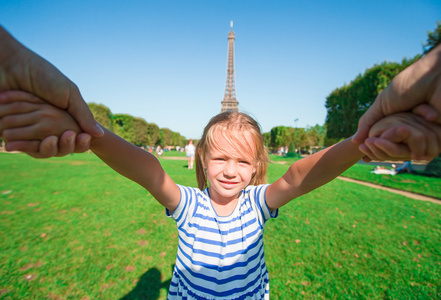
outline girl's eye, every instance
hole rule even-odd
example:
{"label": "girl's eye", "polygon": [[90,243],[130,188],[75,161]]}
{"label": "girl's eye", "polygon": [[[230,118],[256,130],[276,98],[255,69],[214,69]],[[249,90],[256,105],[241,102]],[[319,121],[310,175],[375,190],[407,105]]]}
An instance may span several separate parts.
{"label": "girl's eye", "polygon": [[248,164],[249,166],[250,162],[246,161],[239,161],[239,163],[244,164]]}
{"label": "girl's eye", "polygon": [[226,159],[222,158],[216,158],[213,160],[218,161],[223,161]]}

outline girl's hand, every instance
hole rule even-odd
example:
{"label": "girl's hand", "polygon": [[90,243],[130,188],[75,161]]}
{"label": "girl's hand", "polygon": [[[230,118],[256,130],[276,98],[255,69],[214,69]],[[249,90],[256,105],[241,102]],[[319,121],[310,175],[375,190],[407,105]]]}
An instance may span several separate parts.
{"label": "girl's hand", "polygon": [[0,94],[2,99],[0,106],[0,135],[6,142],[6,150],[11,151],[22,151],[34,157],[41,158],[55,156],[62,156],[74,152],[83,152],[88,149],[91,137],[87,134],[76,135],[82,131],[74,119],[65,111],[48,104],[34,95],[19,91],[8,91]]}
{"label": "girl's hand", "polygon": [[375,160],[430,160],[441,154],[441,125],[434,122],[427,122],[424,118],[412,113],[399,113],[384,118],[373,125],[369,132],[369,136],[360,147],[360,150],[367,155],[364,161]]}

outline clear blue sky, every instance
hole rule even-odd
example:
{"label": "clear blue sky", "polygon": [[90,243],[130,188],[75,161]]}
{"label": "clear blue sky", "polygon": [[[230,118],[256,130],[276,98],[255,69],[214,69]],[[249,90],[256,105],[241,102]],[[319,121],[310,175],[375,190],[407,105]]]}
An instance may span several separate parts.
{"label": "clear blue sky", "polygon": [[86,101],[105,104],[114,113],[126,113],[178,132],[188,138],[199,138],[209,118],[220,111],[225,85],[229,26],[232,19],[236,36],[235,51],[236,91],[240,109],[253,115],[260,123],[264,132],[278,125],[295,126],[294,119],[298,119],[297,127],[323,125],[326,117],[325,98],[336,88],[348,83],[368,68],[384,61],[398,61],[422,52],[422,44],[426,42],[427,32],[435,30],[436,20],[441,20],[441,0],[415,1],[282,1],[238,0],[200,1],[189,0],[147,1],[93,1],[1,0],[0,5],[0,23],[24,44],[51,62],[78,85]]}

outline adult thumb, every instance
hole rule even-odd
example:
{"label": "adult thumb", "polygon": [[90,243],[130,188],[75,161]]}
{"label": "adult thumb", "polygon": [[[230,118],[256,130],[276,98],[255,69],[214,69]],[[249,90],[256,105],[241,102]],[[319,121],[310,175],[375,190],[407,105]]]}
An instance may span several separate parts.
{"label": "adult thumb", "polygon": [[100,137],[104,135],[104,131],[95,119],[87,104],[83,99],[77,87],[74,84],[71,88],[71,92],[69,96],[68,105],[67,111],[74,117],[83,131],[90,134],[92,136],[96,137]]}

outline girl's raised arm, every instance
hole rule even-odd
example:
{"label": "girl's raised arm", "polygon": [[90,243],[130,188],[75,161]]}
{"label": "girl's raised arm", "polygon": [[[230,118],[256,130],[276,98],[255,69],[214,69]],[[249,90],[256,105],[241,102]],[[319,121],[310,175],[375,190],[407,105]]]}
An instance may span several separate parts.
{"label": "girl's raised arm", "polygon": [[[145,188],[164,206],[171,211],[175,211],[180,199],[180,190],[170,177],[165,172],[156,158],[152,155],[128,142],[104,128],[104,136],[93,138],[91,142],[91,150],[112,168],[122,175],[136,182]],[[0,104],[0,135],[7,143],[32,142],[38,142],[50,136],[55,138],[60,136],[67,130],[80,132],[79,126],[69,113],[47,103],[31,94],[19,91],[4,92],[3,96],[9,100],[13,99],[17,101],[5,101]]]}
{"label": "girl's raised arm", "polygon": [[335,178],[362,158],[364,154],[358,150],[358,146],[349,139],[347,139],[341,142],[312,155],[302,159],[293,163],[285,174],[279,179],[268,187],[266,194],[266,198],[267,204],[270,209],[275,209],[284,205],[293,199],[309,192],[327,183]]}
{"label": "girl's raised arm", "polygon": [[92,139],[90,149],[102,160],[113,169],[122,175],[136,182],[148,190],[155,198],[160,203],[169,210],[173,212],[179,204],[180,198],[180,191],[178,187],[165,171],[160,164],[156,157],[151,154],[128,142],[103,127],[104,132],[104,136]]}
{"label": "girl's raised arm", "polygon": [[[311,191],[332,180],[355,163],[365,155],[358,150],[358,145],[347,139],[315,154],[295,162],[283,176],[268,188],[266,197],[269,208],[273,209],[278,208],[295,198]],[[434,122],[428,122],[423,118],[412,113],[400,113],[385,117],[373,125],[369,134],[370,138],[366,140],[367,145],[374,143],[378,151],[373,154],[380,159],[397,160],[410,160],[415,153],[410,152],[408,146],[418,144],[422,155],[430,157],[440,153],[441,149],[439,142],[441,138],[441,126]],[[382,138],[381,143],[375,143],[376,137]],[[369,141],[372,137],[374,141]]]}

